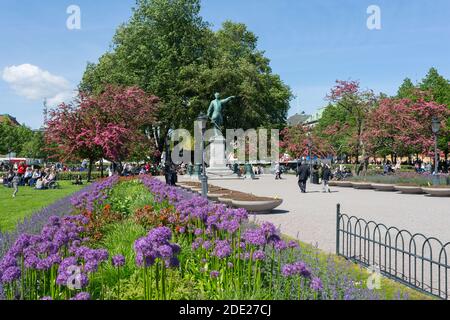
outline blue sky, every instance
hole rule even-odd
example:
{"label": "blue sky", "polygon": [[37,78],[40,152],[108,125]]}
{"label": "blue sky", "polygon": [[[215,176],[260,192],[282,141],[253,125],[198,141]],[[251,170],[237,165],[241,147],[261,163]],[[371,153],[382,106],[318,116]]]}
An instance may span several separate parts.
{"label": "blue sky", "polygon": [[[436,67],[442,75],[450,79],[450,0],[425,1],[421,0],[314,0],[203,0],[202,16],[217,29],[226,19],[244,23],[259,36],[259,47],[270,58],[273,69],[291,87],[297,98],[292,101],[290,115],[300,111],[313,112],[325,104],[324,98],[336,79],[355,79],[361,81],[362,86],[393,95],[404,78],[409,77],[415,81],[421,80],[431,66]],[[96,61],[109,47],[116,28],[130,17],[135,0],[39,0],[0,0],[0,113],[11,113],[22,123],[38,129],[42,122],[42,97],[47,96],[53,102],[66,98],[80,81],[87,61]],[[67,7],[74,4],[81,8],[81,30],[67,30]],[[378,5],[381,10],[381,30],[369,30],[365,24],[369,15],[366,11],[369,5]]]}

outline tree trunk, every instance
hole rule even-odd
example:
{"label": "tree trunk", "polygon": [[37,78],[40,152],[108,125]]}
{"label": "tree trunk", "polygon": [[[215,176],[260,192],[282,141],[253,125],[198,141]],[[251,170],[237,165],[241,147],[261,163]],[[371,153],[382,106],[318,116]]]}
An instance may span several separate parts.
{"label": "tree trunk", "polygon": [[101,178],[104,178],[103,161],[103,160],[102,158],[100,162],[101,170]]}
{"label": "tree trunk", "polygon": [[89,160],[89,166],[88,171],[87,182],[91,182],[92,174],[92,169],[94,160],[90,159]]}

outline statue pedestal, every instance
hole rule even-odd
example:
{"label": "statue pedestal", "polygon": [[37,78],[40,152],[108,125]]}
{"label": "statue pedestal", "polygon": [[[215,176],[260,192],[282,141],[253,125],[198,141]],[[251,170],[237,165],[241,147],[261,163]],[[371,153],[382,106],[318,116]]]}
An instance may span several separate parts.
{"label": "statue pedestal", "polygon": [[218,136],[211,138],[210,142],[209,151],[209,167],[207,170],[208,179],[211,180],[237,179],[239,179],[238,175],[233,173],[232,169],[227,166],[225,142],[227,142],[223,136]]}

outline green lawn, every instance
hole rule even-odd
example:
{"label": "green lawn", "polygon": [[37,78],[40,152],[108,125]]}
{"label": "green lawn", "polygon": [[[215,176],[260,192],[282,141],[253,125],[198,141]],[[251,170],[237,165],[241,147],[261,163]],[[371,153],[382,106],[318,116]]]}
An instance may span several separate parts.
{"label": "green lawn", "polygon": [[9,231],[14,229],[18,223],[38,210],[47,206],[58,200],[83,188],[83,186],[73,186],[70,181],[59,181],[60,188],[55,190],[38,190],[28,187],[19,187],[19,192],[16,198],[12,198],[13,189],[7,188],[0,186],[0,231]]}

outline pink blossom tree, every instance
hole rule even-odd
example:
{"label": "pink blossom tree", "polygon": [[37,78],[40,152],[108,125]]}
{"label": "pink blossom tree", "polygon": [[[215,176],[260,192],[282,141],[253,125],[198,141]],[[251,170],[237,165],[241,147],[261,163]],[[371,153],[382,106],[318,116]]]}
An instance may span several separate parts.
{"label": "pink blossom tree", "polygon": [[105,158],[113,162],[121,162],[134,156],[138,151],[142,161],[144,156],[154,152],[154,145],[152,137],[148,133],[151,127],[157,121],[155,116],[160,100],[154,96],[149,96],[142,90],[136,87],[123,88],[125,87],[108,86],[104,92],[97,96],[90,96],[80,93],[77,106],[62,104],[55,110],[51,110],[50,119],[47,124],[46,137],[49,144],[54,146],[55,156],[62,160],[89,158],[89,178],[95,160]]}

